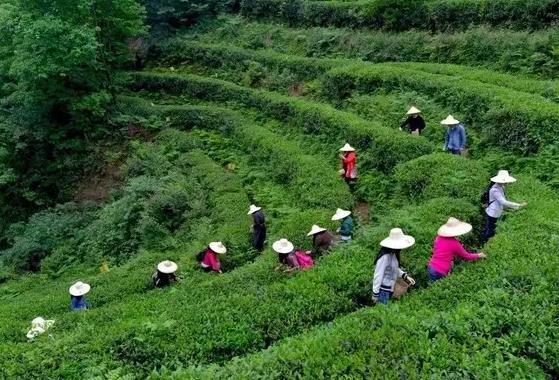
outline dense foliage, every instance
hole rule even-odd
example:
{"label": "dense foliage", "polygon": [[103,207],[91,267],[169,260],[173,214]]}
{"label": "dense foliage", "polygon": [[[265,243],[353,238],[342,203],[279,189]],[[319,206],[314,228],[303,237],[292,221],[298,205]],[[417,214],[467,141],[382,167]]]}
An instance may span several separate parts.
{"label": "dense foliage", "polygon": [[[553,379],[559,377],[558,270],[558,218],[557,183],[559,142],[553,129],[559,120],[557,81],[517,75],[517,71],[552,77],[557,70],[556,29],[532,31],[555,23],[557,1],[414,0],[330,1],[241,0],[47,1],[6,0],[0,10],[0,100],[0,378],[129,379],[265,379],[312,378]],[[385,307],[372,305],[370,280],[379,243],[394,226],[415,237],[416,245],[402,252],[400,265],[418,281],[404,298]],[[330,218],[337,207],[351,209],[356,227],[352,243],[337,245],[308,271],[286,271],[271,248],[271,242],[286,237],[304,251],[313,245],[306,232],[316,223],[334,232],[340,225]],[[474,230],[459,238],[470,251],[486,251],[488,259],[473,264],[457,260],[450,277],[430,285],[426,269],[437,228],[452,215],[474,225]],[[529,204],[499,220],[496,237],[482,247],[480,236],[484,221],[479,199],[492,173],[507,168],[519,181],[507,188],[507,198]],[[466,123],[468,156],[456,156],[440,151],[445,130],[439,121],[450,113]],[[264,206],[269,240],[261,254],[251,248],[249,204]],[[353,193],[339,176],[339,148],[347,142],[356,147],[359,177]],[[229,250],[220,257],[223,274],[203,272],[195,256],[211,241],[222,240]],[[177,262],[180,280],[167,289],[153,289],[150,279],[158,262],[168,259]],[[68,286],[78,280],[91,283],[90,311],[68,312]],[[398,130],[410,105],[421,107],[427,126],[420,137]],[[24,337],[31,320],[38,316],[56,320],[54,327],[31,342]],[[241,16],[218,16],[222,11],[257,18],[251,23]],[[268,22],[273,18],[300,28]],[[105,194],[88,198],[88,192]]]}
{"label": "dense foliage", "polygon": [[[33,206],[47,205],[68,199],[71,185],[87,170],[95,170],[84,156],[95,149],[92,145],[95,140],[109,132],[108,111],[116,89],[115,72],[133,59],[133,53],[128,45],[129,39],[141,36],[146,30],[143,23],[144,9],[134,0],[115,1],[107,0],[97,1],[87,0],[73,1],[9,0],[0,5],[0,38],[2,42],[0,49],[0,77],[2,81],[2,117],[0,121],[2,140],[0,163],[5,169],[2,176],[2,209],[7,221],[20,218]],[[11,216],[7,204],[17,209]]]}
{"label": "dense foliage", "polygon": [[286,2],[282,0],[241,0],[241,13],[246,16],[279,19],[291,25],[310,26],[342,26],[356,28],[367,28],[397,31],[412,29],[422,29],[446,31],[466,28],[473,24],[487,24],[495,26],[508,26],[520,29],[532,29],[543,28],[557,21],[559,3],[555,0],[500,0],[496,1],[464,0],[451,1],[441,0],[423,0],[323,1],[299,0]]}

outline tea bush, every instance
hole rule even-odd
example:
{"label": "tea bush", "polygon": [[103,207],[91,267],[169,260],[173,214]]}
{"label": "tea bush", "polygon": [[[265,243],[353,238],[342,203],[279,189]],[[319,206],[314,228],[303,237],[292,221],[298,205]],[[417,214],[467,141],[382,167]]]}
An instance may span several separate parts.
{"label": "tea bush", "polygon": [[[338,111],[328,106],[258,90],[249,89],[226,82],[189,75],[184,75],[137,73],[134,88],[155,91],[163,91],[176,94],[185,93],[191,96],[219,101],[234,100],[270,116],[283,121],[288,125],[295,126],[312,135],[327,134],[330,141],[337,140],[339,145],[349,141],[352,145],[369,154],[374,158],[373,163],[374,167],[384,172],[389,172],[399,161],[405,161],[432,152],[432,146],[422,138],[414,138],[382,126],[367,122],[349,113]],[[384,154],[386,150],[392,151],[390,155]]]}
{"label": "tea bush", "polygon": [[345,97],[355,90],[366,93],[374,91],[380,87],[396,91],[402,89],[413,90],[429,96],[438,102],[459,111],[466,116],[466,123],[471,121],[474,126],[479,125],[482,133],[482,142],[521,154],[535,153],[542,147],[556,142],[553,126],[559,118],[559,107],[545,98],[475,81],[442,75],[432,74],[412,69],[410,64],[406,68],[387,65],[357,65],[352,67],[334,69],[327,74],[324,85],[326,93],[335,97]]}
{"label": "tea bush", "polygon": [[397,193],[407,201],[418,202],[437,197],[464,198],[473,203],[479,202],[481,190],[489,183],[490,175],[479,162],[468,160],[464,157],[451,155],[447,153],[436,153],[418,158],[398,165],[395,169],[394,179],[396,183]]}
{"label": "tea bush", "polygon": [[290,25],[307,26],[341,26],[353,28],[366,28],[399,31],[411,29],[425,29],[433,31],[448,31],[464,29],[473,24],[486,24],[496,26],[508,26],[519,29],[534,29],[543,28],[557,21],[556,9],[558,5],[556,0],[539,1],[535,0],[495,1],[462,0],[449,2],[444,0],[414,0],[410,1],[400,0],[350,1],[315,1],[299,0],[287,3],[280,0],[241,0],[241,15],[253,18],[264,18],[281,20]]}
{"label": "tea bush", "polygon": [[[426,291],[389,306],[365,309],[338,320],[331,326],[324,326],[285,341],[261,353],[234,360],[223,366],[192,367],[175,375],[193,378],[239,378],[252,377],[283,378],[301,375],[335,377],[346,375],[358,377],[374,376],[379,373],[388,378],[436,376],[447,378],[472,377],[546,378],[557,370],[557,362],[552,353],[557,352],[556,335],[559,327],[549,306],[555,300],[557,268],[548,264],[558,263],[552,247],[557,241],[549,238],[556,227],[557,202],[547,197],[552,193],[529,178],[522,178],[521,189],[515,189],[518,196],[531,194],[533,207],[510,217],[505,229],[495,237],[488,248],[489,259],[483,262],[471,264]],[[548,265],[542,274],[537,272],[544,262]],[[534,344],[543,350],[539,353],[534,352]],[[419,357],[423,364],[416,365]]]}
{"label": "tea bush", "polygon": [[210,24],[207,28],[191,31],[183,37],[208,44],[233,45],[257,51],[261,49],[272,49],[279,52],[307,57],[342,58],[375,62],[414,62],[449,63],[469,66],[469,70],[477,72],[476,67],[483,66],[490,69],[510,72],[536,74],[552,79],[557,74],[558,64],[558,57],[555,50],[559,36],[557,28],[549,27],[543,30],[530,32],[473,25],[463,31],[452,33],[433,33],[416,30],[399,33],[394,33],[371,30],[354,30],[319,27],[311,28],[290,28],[285,25],[252,21],[233,16],[222,16]]}

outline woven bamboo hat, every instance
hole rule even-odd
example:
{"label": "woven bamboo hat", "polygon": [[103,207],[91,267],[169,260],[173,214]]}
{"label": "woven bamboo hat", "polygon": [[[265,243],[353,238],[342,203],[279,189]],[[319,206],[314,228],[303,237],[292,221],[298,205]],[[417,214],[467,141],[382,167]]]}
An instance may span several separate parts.
{"label": "woven bamboo hat", "polygon": [[466,234],[472,230],[472,225],[468,223],[459,220],[453,217],[448,219],[447,223],[441,226],[438,230],[438,235],[444,237],[455,237],[460,236]]}
{"label": "woven bamboo hat", "polygon": [[334,221],[342,220],[343,219],[350,215],[351,215],[351,211],[338,208],[336,211],[336,212],[332,217],[331,219]]}
{"label": "woven bamboo hat", "polygon": [[85,295],[86,294],[90,291],[91,286],[89,284],[78,281],[69,288],[69,292],[72,296],[76,296],[76,297]]}
{"label": "woven bamboo hat", "polygon": [[413,106],[407,111],[407,115],[412,115],[422,113],[420,112],[422,111],[417,108]]}
{"label": "woven bamboo hat", "polygon": [[326,229],[318,226],[319,225],[313,225],[310,232],[306,235],[309,236],[310,236],[318,234],[318,233],[326,231]]}
{"label": "woven bamboo hat", "polygon": [[209,248],[214,252],[220,254],[224,254],[228,251],[222,242],[212,242],[209,244]]}
{"label": "woven bamboo hat", "polygon": [[493,177],[492,176],[491,181],[495,183],[504,184],[513,183],[517,181],[514,177],[510,176],[508,171],[506,170],[499,170],[498,175]]}
{"label": "woven bamboo hat", "polygon": [[249,210],[247,215],[250,215],[255,213],[256,212],[261,210],[261,207],[258,207],[254,205],[250,205]]}
{"label": "woven bamboo hat", "polygon": [[159,263],[157,267],[158,271],[162,273],[167,274],[175,273],[178,269],[178,265],[174,262],[167,260]]}
{"label": "woven bamboo hat", "polygon": [[390,232],[388,237],[381,241],[380,245],[387,248],[396,249],[403,249],[411,247],[415,244],[415,240],[412,236],[406,235],[403,232],[400,228],[393,228]]}
{"label": "woven bamboo hat", "polygon": [[274,251],[278,253],[285,254],[293,252],[294,248],[294,245],[286,239],[281,239],[273,243],[272,247]]}
{"label": "woven bamboo hat", "polygon": [[446,119],[442,120],[441,123],[442,125],[446,125],[446,126],[459,124],[460,122],[451,115],[448,115]]}
{"label": "woven bamboo hat", "polygon": [[341,149],[340,147],[340,151],[345,152],[351,152],[355,151],[355,147],[354,149],[349,143],[346,143]]}

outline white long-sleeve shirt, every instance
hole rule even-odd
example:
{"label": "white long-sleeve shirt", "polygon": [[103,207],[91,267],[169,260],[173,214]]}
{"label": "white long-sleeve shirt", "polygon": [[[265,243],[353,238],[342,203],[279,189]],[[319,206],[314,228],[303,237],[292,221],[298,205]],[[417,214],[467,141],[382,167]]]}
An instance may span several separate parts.
{"label": "white long-sleeve shirt", "polygon": [[380,289],[393,292],[396,281],[398,277],[404,277],[405,272],[400,269],[397,257],[393,254],[385,254],[376,262],[372,288],[374,297],[379,295]]}
{"label": "white long-sleeve shirt", "polygon": [[522,206],[517,203],[508,201],[505,197],[504,189],[501,184],[496,184],[490,189],[489,196],[489,205],[486,210],[486,214],[494,218],[498,218],[503,214],[504,209],[509,208],[516,209]]}

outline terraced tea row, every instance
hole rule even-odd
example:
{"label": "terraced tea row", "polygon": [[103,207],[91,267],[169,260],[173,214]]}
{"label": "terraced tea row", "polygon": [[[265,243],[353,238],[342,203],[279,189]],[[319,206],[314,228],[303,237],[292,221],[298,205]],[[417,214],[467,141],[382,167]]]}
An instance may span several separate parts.
{"label": "terraced tea row", "polygon": [[[481,378],[525,378],[544,379],[554,377],[559,367],[557,337],[559,326],[555,318],[557,297],[558,260],[553,248],[557,243],[554,234],[559,207],[553,193],[530,178],[522,178],[520,188],[515,190],[515,196],[530,196],[531,208],[511,217],[503,231],[486,247],[489,257],[488,261],[454,273],[452,277],[438,283],[427,291],[420,292],[389,308],[368,308],[336,320],[333,326],[316,328],[309,332],[287,340],[272,348],[261,353],[233,360],[224,367],[214,366],[184,370],[174,374],[179,378],[286,378],[303,375],[310,377],[375,377],[381,372],[384,378],[462,377]],[[171,377],[171,373],[165,371],[164,376]]]}

